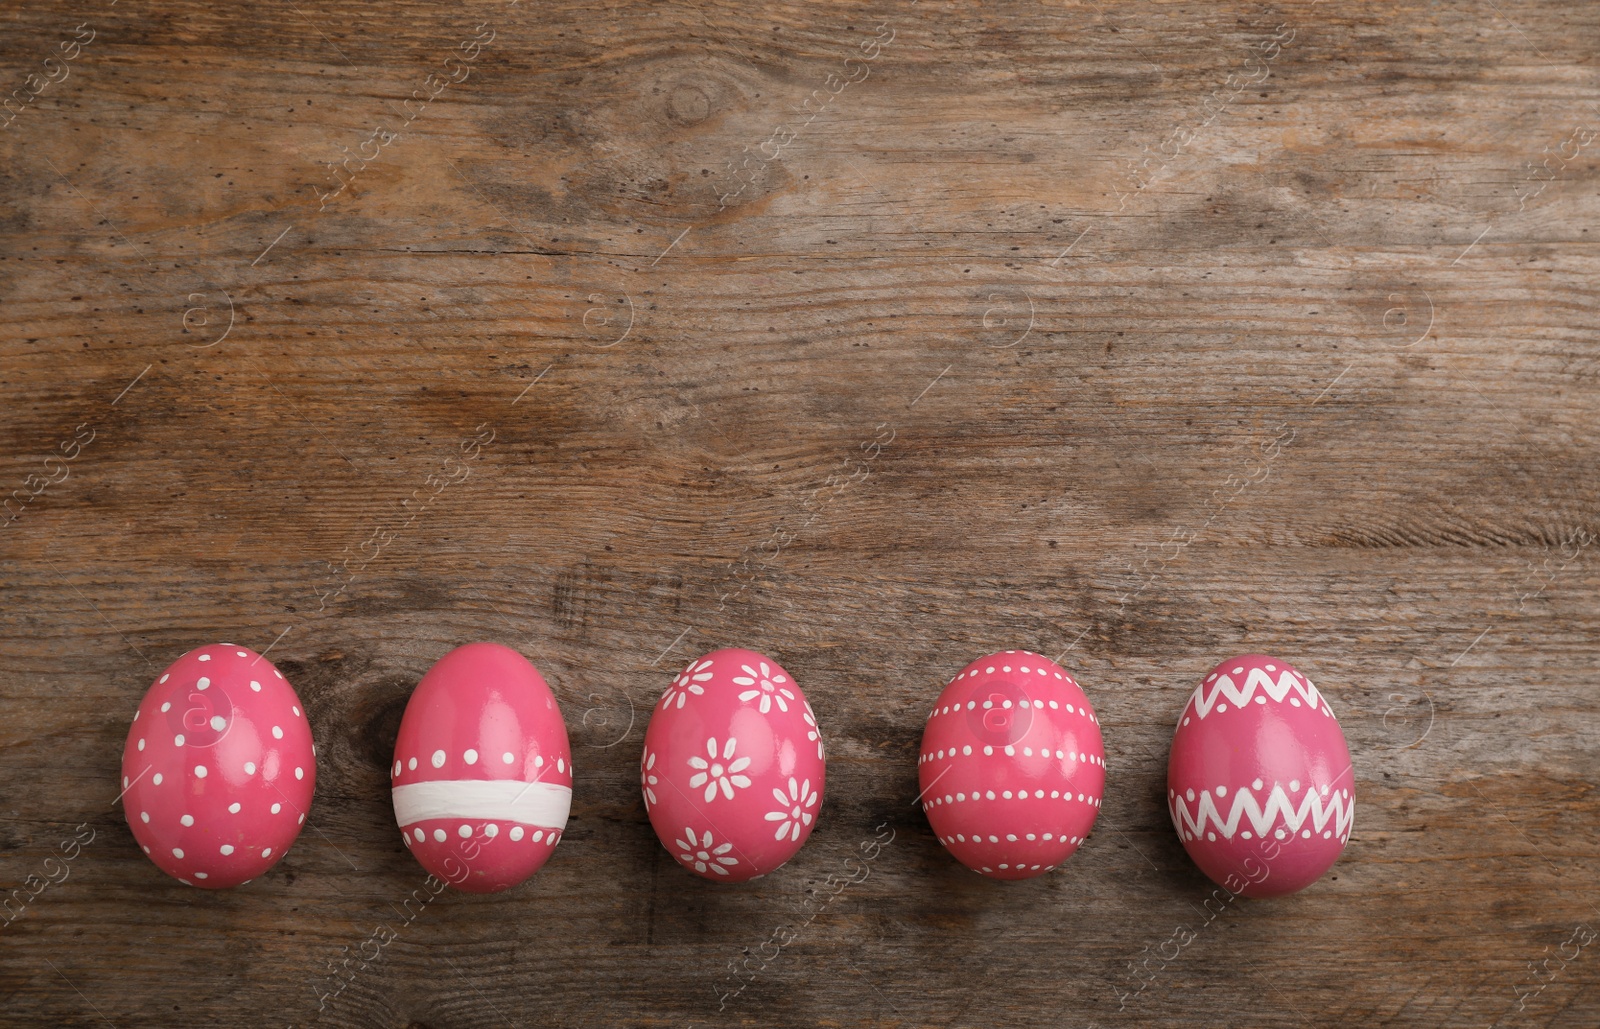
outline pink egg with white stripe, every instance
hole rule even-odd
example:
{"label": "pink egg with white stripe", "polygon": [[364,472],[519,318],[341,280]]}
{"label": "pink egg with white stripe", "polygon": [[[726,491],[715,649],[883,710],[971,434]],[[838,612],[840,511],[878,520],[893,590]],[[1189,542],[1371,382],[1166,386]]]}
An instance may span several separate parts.
{"label": "pink egg with white stripe", "polygon": [[296,692],[273,664],[249,648],[217,643],[192,650],[169,665],[147,691],[133,719],[122,756],[122,804],[135,839],[157,867],[186,884],[214,890],[249,882],[279,862],[299,835],[311,804],[315,781],[315,751],[309,724]]}
{"label": "pink egg with white stripe", "polygon": [[736,883],[759,877],[780,867],[802,847],[816,825],[824,787],[825,753],[815,715],[801,688],[777,661],[754,651],[728,647],[690,662],[660,697],[647,728],[640,770],[646,812],[661,842],[686,870],[710,881]]}
{"label": "pink egg with white stripe", "polygon": [[429,669],[411,696],[401,721],[391,773],[395,814],[405,845],[428,871],[466,892],[498,892],[521,883],[546,863],[563,831],[569,814],[573,778],[569,741],[558,703],[539,671],[516,651],[496,643],[478,642],[453,649]]}
{"label": "pink egg with white stripe", "polygon": [[1194,691],[1179,717],[1169,754],[1168,810],[1185,850],[1208,877],[1231,892],[1254,898],[1295,893],[1321,878],[1341,855],[1353,828],[1353,767],[1342,729],[1326,700],[1308,678],[1287,662],[1265,655],[1247,654],[1219,663]]}
{"label": "pink egg with white stripe", "polygon": [[920,803],[938,839],[964,866],[998,880],[1029,878],[1053,870],[1079,848],[1092,829],[1101,806],[1105,780],[1104,748],[1098,720],[1084,692],[1066,671],[1052,661],[1029,651],[1011,650],[988,655],[967,665],[943,690],[927,720],[919,756]]}

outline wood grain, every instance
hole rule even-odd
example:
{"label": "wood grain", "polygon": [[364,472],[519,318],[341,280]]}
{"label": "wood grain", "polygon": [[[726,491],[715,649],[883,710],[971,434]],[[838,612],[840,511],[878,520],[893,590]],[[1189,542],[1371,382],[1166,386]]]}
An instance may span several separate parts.
{"label": "wood grain", "polygon": [[[635,1026],[1592,1026],[1600,1021],[1600,804],[1594,791],[1600,707],[1597,523],[1597,8],[1544,2],[694,4],[25,2],[4,13],[0,123],[0,483],[13,499],[0,532],[0,885],[23,904],[0,931],[0,1023],[19,1025]],[[274,872],[242,890],[206,894],[165,879],[138,853],[114,800],[126,722],[159,669],[192,646],[221,639],[267,649],[307,702],[322,762],[308,831]],[[1315,888],[1279,901],[1220,903],[1174,839],[1161,796],[1173,719],[1200,675],[1224,655],[1250,649],[1292,659],[1330,696],[1355,754],[1360,809],[1346,857]],[[536,879],[499,897],[432,895],[394,834],[385,773],[405,698],[449,647],[484,637],[518,647],[542,668],[564,707],[579,769],[567,839]],[[912,799],[922,717],[945,679],[973,656],[1007,646],[1064,654],[1103,717],[1110,781],[1097,832],[1057,874],[1014,885],[982,881],[943,854]],[[830,781],[818,832],[787,868],[745,888],[720,888],[683,875],[649,830],[635,778],[645,716],[678,664],[721,644],[779,656],[811,695],[830,745]],[[492,433],[466,480],[433,493],[444,459]]]}

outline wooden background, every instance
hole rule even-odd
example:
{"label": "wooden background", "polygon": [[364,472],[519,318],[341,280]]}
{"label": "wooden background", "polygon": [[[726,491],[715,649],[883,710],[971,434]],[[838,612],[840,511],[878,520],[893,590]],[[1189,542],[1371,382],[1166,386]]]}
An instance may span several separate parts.
{"label": "wooden background", "polygon": [[[1600,860],[1597,499],[1600,8],[1558,0],[1254,3],[362,3],[20,0],[0,14],[0,225],[0,521],[0,885],[24,906],[0,931],[0,1023],[135,1026],[1568,1026],[1600,1023]],[[321,758],[313,818],[287,859],[250,887],[214,894],[176,884],[140,855],[113,800],[128,719],[158,671],[190,647],[219,640],[267,649],[307,702]],[[394,831],[385,770],[408,691],[448,648],[483,637],[518,647],[546,673],[565,709],[578,771],[569,835],[537,878],[502,896],[443,895],[403,921],[423,874]],[[1215,661],[1244,650],[1293,660],[1330,697],[1355,755],[1359,814],[1346,856],[1323,881],[1291,899],[1219,905],[1173,835],[1162,799],[1169,734],[1187,694]],[[941,853],[913,799],[920,727],[941,685],[971,657],[1011,646],[1063,654],[1103,717],[1110,777],[1097,832],[1059,872],[1016,885],[981,880]],[[635,774],[647,710],[683,661],[720,645],[752,646],[781,659],[811,696],[829,744],[830,774],[819,830],[782,872],[734,889],[685,876],[649,830]]]}

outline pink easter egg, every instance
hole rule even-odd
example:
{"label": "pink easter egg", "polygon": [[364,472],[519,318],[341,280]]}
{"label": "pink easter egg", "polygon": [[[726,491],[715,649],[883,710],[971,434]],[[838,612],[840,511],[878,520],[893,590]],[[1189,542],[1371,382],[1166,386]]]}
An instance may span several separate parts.
{"label": "pink easter egg", "polygon": [[122,760],[122,804],[135,839],[157,867],[186,884],[214,890],[235,886],[257,877],[278,862],[296,840],[311,805],[315,781],[315,751],[310,727],[297,694],[276,668],[253,650],[228,643],[195,648],[172,663],[147,691],[132,721]]}
{"label": "pink easter egg", "polygon": [[515,650],[495,643],[477,642],[451,650],[428,670],[412,694],[401,721],[391,773],[394,811],[405,844],[427,871],[462,890],[477,893],[499,892],[521,883],[545,864],[564,830],[570,808],[573,777],[569,741],[557,700],[536,668]]}
{"label": "pink easter egg", "polygon": [[1051,871],[1078,849],[1093,827],[1101,805],[1105,779],[1104,749],[1098,721],[1083,691],[1063,668],[1033,652],[1009,650],[974,660],[950,681],[927,719],[919,757],[920,804],[939,840],[962,864],[983,875],[1000,879],[1024,879]]}
{"label": "pink easter egg", "polygon": [[688,664],[660,698],[649,723],[641,763],[641,782],[647,814],[661,842],[686,869],[716,882],[743,882],[779,868],[799,850],[814,828],[824,787],[825,753],[814,712],[794,679],[772,659],[747,649],[719,649]]}
{"label": "pink easter egg", "polygon": [[1341,855],[1353,827],[1353,769],[1345,738],[1330,706],[1308,678],[1282,659],[1251,654],[1232,658],[1216,666],[1194,692],[1178,720],[1170,752],[1168,778],[1169,814],[1187,852],[1209,878],[1234,893],[1255,898],[1294,893],[1319,879]]}

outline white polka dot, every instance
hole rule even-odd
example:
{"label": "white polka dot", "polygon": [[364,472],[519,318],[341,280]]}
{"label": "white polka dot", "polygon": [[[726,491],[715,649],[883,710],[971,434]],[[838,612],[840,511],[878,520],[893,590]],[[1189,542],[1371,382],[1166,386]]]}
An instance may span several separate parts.
{"label": "white polka dot", "polygon": [[145,844],[142,848],[144,853],[150,854],[150,847]]}
{"label": "white polka dot", "polygon": [[300,716],[301,712],[297,705],[292,705],[292,711],[295,716]]}
{"label": "white polka dot", "polygon": [[303,813],[298,816],[298,824],[303,824],[306,817],[304,813]]}
{"label": "white polka dot", "polygon": [[[544,835],[542,830],[536,830],[531,837],[531,842],[539,842],[543,839]],[[554,840],[554,834],[552,831],[551,835],[551,839]]]}
{"label": "white polka dot", "polygon": [[201,654],[198,658],[199,661],[204,662],[209,661],[211,658],[209,654]]}
{"label": "white polka dot", "polygon": [[536,768],[542,768],[545,762],[542,755],[535,755],[535,764]]}
{"label": "white polka dot", "polygon": [[272,726],[272,734],[275,739],[283,739],[283,732],[280,726]]}
{"label": "white polka dot", "polygon": [[471,764],[476,763],[478,756],[478,752],[474,749],[469,749],[464,752],[464,759],[467,764]]}
{"label": "white polka dot", "polygon": [[432,835],[435,841],[436,842],[443,842],[446,837],[444,830],[440,829],[435,829]]}
{"label": "white polka dot", "polygon": [[171,707],[171,702],[166,702],[161,706],[160,710],[163,714],[169,711]]}
{"label": "white polka dot", "polygon": [[263,848],[261,855],[263,858],[270,857],[272,850],[269,846],[269,848]]}
{"label": "white polka dot", "polygon": [[142,738],[137,741],[137,750],[141,752],[145,749],[145,740]]}
{"label": "white polka dot", "polygon": [[237,814],[241,809],[240,803],[236,802],[229,806],[229,812]]}
{"label": "white polka dot", "polygon": [[141,812],[140,816],[142,821],[147,824],[149,823],[149,816],[148,812]]}
{"label": "white polka dot", "polygon": [[245,762],[244,769],[247,775],[254,775],[256,770],[256,766],[254,762]]}
{"label": "white polka dot", "polygon": [[251,691],[260,692],[261,688],[259,681],[252,680],[249,684]]}
{"label": "white polka dot", "polygon": [[446,756],[444,750],[436,750],[431,757],[431,762],[434,768],[442,768]]}
{"label": "white polka dot", "polygon": [[241,650],[236,651],[236,655],[240,657],[247,657],[247,652]]}
{"label": "white polka dot", "polygon": [[153,777],[153,784],[158,786],[162,783],[163,779],[162,773],[157,772]]}
{"label": "white polka dot", "polygon": [[393,776],[400,776],[403,767],[401,762],[397,760],[394,767]]}
{"label": "white polka dot", "polygon": [[302,767],[297,766],[294,773],[297,780],[304,778],[304,772]]}
{"label": "white polka dot", "polygon": [[171,675],[167,674],[163,674],[158,681],[158,683],[165,683]]}
{"label": "white polka dot", "polygon": [[512,827],[509,833],[510,840],[519,841],[523,838],[524,830],[522,826],[518,825]]}
{"label": "white polka dot", "polygon": [[972,747],[969,745],[963,745],[963,756],[970,756],[972,752]]}
{"label": "white polka dot", "polygon": [[181,860],[184,856],[184,851],[180,848],[172,848],[172,856]]}
{"label": "white polka dot", "polygon": [[227,844],[225,844],[220,847],[220,853],[225,856],[231,855],[234,851],[234,846]]}
{"label": "white polka dot", "polygon": [[191,827],[194,823],[194,818],[190,814],[185,814],[180,819],[180,823],[186,827]]}
{"label": "white polka dot", "polygon": [[192,874],[197,879],[203,880],[208,878],[208,874],[204,872],[196,872]]}
{"label": "white polka dot", "polygon": [[497,836],[499,831],[498,825],[494,823],[489,823],[484,830],[486,836],[493,838]]}
{"label": "white polka dot", "polygon": [[281,809],[281,803],[275,803],[271,806],[270,813],[276,814],[280,813]]}
{"label": "white polka dot", "polygon": [[1300,783],[1298,779],[1291,780],[1290,787],[1290,791],[1294,792],[1298,792],[1300,787]]}
{"label": "white polka dot", "polygon": [[515,761],[514,756],[511,752],[505,752],[502,757],[503,762],[506,764],[511,764]]}
{"label": "white polka dot", "polygon": [[196,685],[199,690],[204,691],[211,685],[209,678],[201,676],[197,681]]}
{"label": "white polka dot", "polygon": [[225,718],[219,715],[214,715],[210,721],[210,725],[213,730],[219,732],[225,729],[227,723]]}
{"label": "white polka dot", "polygon": [[414,837],[419,843],[425,839],[425,832],[420,828],[416,828],[414,831]]}
{"label": "white polka dot", "polygon": [[414,756],[408,760],[407,766],[408,770],[415,770],[417,766],[417,760]]}
{"label": "white polka dot", "polygon": [[206,766],[202,765],[196,765],[193,773],[199,778],[205,778],[208,773]]}
{"label": "white polka dot", "polygon": [[463,838],[469,838],[472,834],[472,830],[469,824],[462,824],[458,829],[458,835]]}

